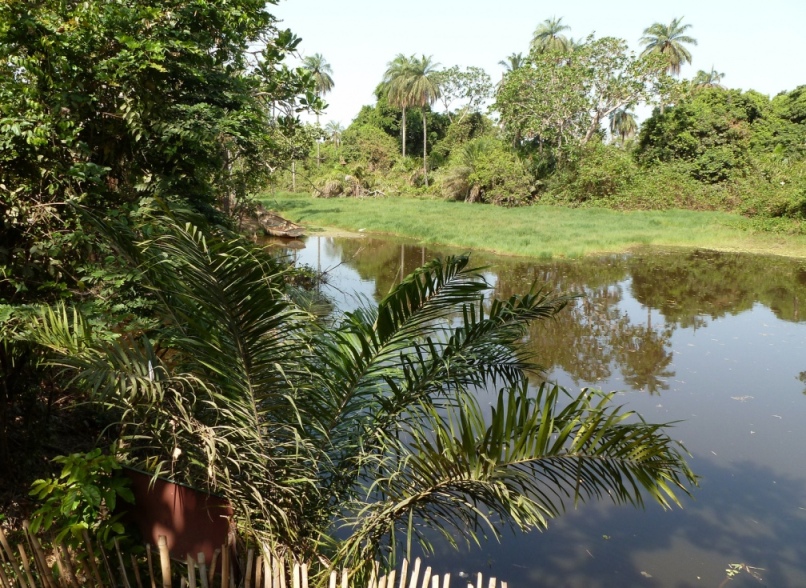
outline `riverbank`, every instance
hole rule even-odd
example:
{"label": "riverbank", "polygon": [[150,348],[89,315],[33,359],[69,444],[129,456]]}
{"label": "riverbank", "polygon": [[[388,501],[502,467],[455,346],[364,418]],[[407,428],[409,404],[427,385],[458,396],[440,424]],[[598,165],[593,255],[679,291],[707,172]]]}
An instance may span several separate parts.
{"label": "riverbank", "polygon": [[776,255],[806,259],[806,236],[761,232],[753,229],[750,221],[737,214],[680,210],[652,211],[617,211],[608,209],[537,206],[506,208],[433,199],[391,198],[346,198],[318,199],[306,194],[280,193],[265,194],[261,201],[268,208],[315,231],[325,227],[402,236],[427,244],[437,244],[535,258],[574,258],[597,254],[627,252],[638,247],[682,247]]}

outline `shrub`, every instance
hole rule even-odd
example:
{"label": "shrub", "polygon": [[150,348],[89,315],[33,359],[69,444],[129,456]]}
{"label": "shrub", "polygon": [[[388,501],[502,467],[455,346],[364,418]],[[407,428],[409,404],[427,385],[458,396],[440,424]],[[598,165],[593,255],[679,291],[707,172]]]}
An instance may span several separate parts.
{"label": "shrub", "polygon": [[394,139],[378,128],[368,125],[352,126],[343,133],[343,156],[347,163],[360,163],[366,166],[369,171],[388,171],[393,167],[399,158],[397,145]]}
{"label": "shrub", "polygon": [[606,145],[597,141],[567,153],[565,163],[548,181],[548,197],[567,203],[574,204],[598,201],[611,198],[624,190],[633,182],[638,171],[635,163],[626,151],[613,145]]}
{"label": "shrub", "polygon": [[451,164],[441,177],[440,185],[443,197],[454,200],[477,201],[506,205],[519,204],[529,199],[532,193],[532,183],[529,175],[515,153],[500,140],[487,137],[482,137],[469,142],[454,154],[451,160]]}

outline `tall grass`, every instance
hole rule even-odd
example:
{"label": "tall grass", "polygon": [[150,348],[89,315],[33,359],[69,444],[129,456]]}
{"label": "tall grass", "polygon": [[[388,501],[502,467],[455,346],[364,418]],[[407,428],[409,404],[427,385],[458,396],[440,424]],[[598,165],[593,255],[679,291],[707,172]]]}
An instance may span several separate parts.
{"label": "tall grass", "polygon": [[527,257],[575,257],[608,252],[625,252],[638,246],[687,247],[774,254],[806,258],[806,236],[773,234],[753,230],[750,221],[738,215],[720,212],[704,212],[684,210],[649,211],[620,211],[598,208],[568,208],[556,206],[537,206],[509,208],[426,199],[401,198],[355,199],[348,198],[316,199],[308,195],[278,193],[264,195],[263,203],[287,218],[313,229],[327,227],[391,234],[408,237],[425,244],[439,244]]}

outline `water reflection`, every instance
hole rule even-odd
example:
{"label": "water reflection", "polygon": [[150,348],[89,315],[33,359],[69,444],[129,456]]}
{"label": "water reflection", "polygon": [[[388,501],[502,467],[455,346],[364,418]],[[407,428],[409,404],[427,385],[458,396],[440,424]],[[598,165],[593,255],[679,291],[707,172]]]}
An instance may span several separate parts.
{"label": "water reflection", "polygon": [[[652,503],[643,511],[603,504],[586,505],[553,522],[545,534],[513,535],[459,555],[447,550],[436,553],[434,565],[447,572],[484,570],[517,586],[600,588],[630,586],[687,588],[722,585],[728,565],[742,563],[762,569],[763,586],[806,586],[806,458],[801,448],[806,444],[806,323],[800,311],[800,300],[806,299],[806,263],[776,258],[696,251],[647,252],[572,261],[529,261],[474,254],[476,264],[489,266],[485,272],[497,298],[525,291],[533,282],[555,291],[583,294],[555,319],[532,326],[526,343],[546,369],[546,377],[570,388],[589,386],[621,391],[617,399],[653,422],[679,421],[672,432],[692,453],[691,466],[703,478],[693,500],[686,501],[683,510],[664,512]],[[298,261],[328,271],[330,285],[325,289],[343,310],[358,303],[352,292],[377,301],[406,274],[433,257],[453,253],[394,240],[313,238],[304,250],[295,251]],[[728,583],[733,587],[762,585],[746,573]]]}

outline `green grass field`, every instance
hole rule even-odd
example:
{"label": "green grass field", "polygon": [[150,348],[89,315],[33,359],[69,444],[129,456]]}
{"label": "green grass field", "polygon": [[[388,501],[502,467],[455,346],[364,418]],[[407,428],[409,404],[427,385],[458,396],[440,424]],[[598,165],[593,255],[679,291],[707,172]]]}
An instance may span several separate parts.
{"label": "green grass field", "polygon": [[404,236],[425,244],[438,244],[526,257],[577,257],[600,253],[625,252],[640,246],[700,248],[770,254],[806,258],[806,237],[752,231],[748,222],[741,216],[725,213],[678,210],[625,212],[606,209],[574,209],[551,206],[511,208],[437,200],[405,198],[351,199],[347,198],[317,199],[301,194],[278,193],[263,195],[262,204],[287,218],[304,225],[312,231],[334,228]]}

